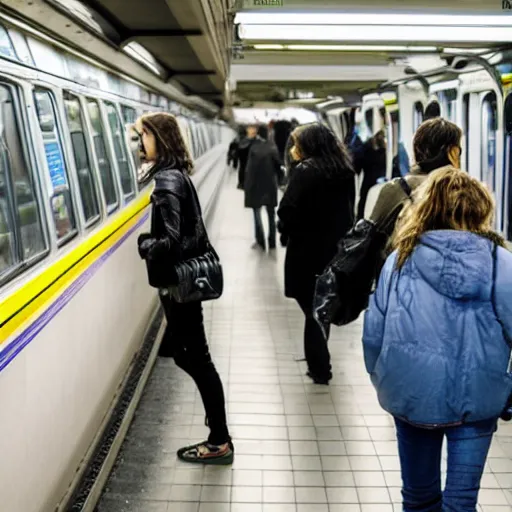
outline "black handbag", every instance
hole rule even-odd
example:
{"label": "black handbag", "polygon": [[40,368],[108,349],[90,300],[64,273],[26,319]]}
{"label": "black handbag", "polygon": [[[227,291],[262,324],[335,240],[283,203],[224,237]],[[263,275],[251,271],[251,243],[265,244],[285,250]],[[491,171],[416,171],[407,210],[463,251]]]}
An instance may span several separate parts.
{"label": "black handbag", "polygon": [[170,291],[174,300],[179,303],[186,303],[213,300],[219,298],[223,292],[223,272],[219,257],[209,240],[201,213],[199,200],[195,189],[187,175],[186,179],[196,215],[198,219],[197,234],[199,238],[205,240],[206,249],[204,254],[179,263],[175,267],[175,271],[177,278],[177,284],[171,287]]}

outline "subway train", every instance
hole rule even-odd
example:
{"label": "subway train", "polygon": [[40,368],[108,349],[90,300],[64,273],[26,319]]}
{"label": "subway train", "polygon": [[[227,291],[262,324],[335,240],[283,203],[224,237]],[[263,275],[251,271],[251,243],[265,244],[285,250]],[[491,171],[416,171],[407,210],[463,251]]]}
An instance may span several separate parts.
{"label": "subway train", "polygon": [[[456,123],[463,131],[461,166],[471,174],[487,184],[494,195],[497,206],[495,228],[504,234],[508,240],[512,240],[512,58],[509,53],[492,53],[453,55],[448,58],[446,66],[410,76],[381,86],[378,91],[369,91],[358,106],[343,105],[329,111],[324,117],[342,140],[352,131],[355,117],[359,125],[359,132],[363,141],[381,129],[385,129],[388,141],[386,178],[390,179],[400,167],[395,160],[404,155],[411,165],[413,158],[412,142],[414,133],[425,117],[438,114]],[[365,210],[365,216],[369,214],[382,185],[377,185],[370,191]],[[356,108],[358,116],[353,116]]]}
{"label": "subway train", "polygon": [[226,144],[235,136],[228,125],[205,114],[205,108],[179,96],[167,97],[89,60],[59,42],[15,21],[0,25],[0,412],[0,512],[36,512],[61,510],[105,421],[115,398],[157,310],[157,296],[147,283],[145,265],[139,260],[136,244],[138,234],[149,229],[149,187],[138,187],[138,143],[129,137],[136,117],[147,111],[166,111],[176,114],[196,164],[195,181],[203,207],[208,211],[224,177]]}

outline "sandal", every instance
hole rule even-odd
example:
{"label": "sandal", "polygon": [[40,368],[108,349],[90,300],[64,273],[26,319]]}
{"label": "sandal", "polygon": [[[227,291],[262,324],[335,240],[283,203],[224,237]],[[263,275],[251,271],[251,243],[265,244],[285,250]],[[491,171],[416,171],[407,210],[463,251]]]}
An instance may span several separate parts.
{"label": "sandal", "polygon": [[177,455],[179,459],[185,462],[213,465],[232,465],[234,458],[234,449],[231,441],[220,446],[212,445],[206,441],[182,448],[178,450]]}

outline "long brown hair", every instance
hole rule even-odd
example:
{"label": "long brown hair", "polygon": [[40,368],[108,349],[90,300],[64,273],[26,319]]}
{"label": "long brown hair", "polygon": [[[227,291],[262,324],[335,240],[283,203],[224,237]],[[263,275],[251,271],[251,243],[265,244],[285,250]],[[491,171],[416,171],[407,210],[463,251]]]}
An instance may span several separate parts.
{"label": "long brown hair", "polygon": [[141,116],[140,121],[143,126],[155,136],[156,144],[157,160],[142,179],[141,181],[147,181],[151,179],[157,171],[163,168],[173,168],[178,169],[185,173],[192,174],[193,170],[193,162],[182,134],[178,121],[174,115],[166,113],[157,112],[155,113],[148,113]]}
{"label": "long brown hair", "polygon": [[422,234],[432,230],[457,230],[468,231],[482,235],[492,239],[501,245],[504,245],[503,239],[491,231],[491,224],[495,208],[494,200],[485,185],[465,172],[451,166],[447,166],[432,172],[422,185],[416,190],[415,201],[407,210],[399,226],[393,241],[393,246],[398,252],[397,267],[401,268],[412,253]]}
{"label": "long brown hair", "polygon": [[351,158],[345,146],[328,127],[319,123],[310,123],[296,128],[292,133],[292,138],[300,161],[309,161],[315,163],[317,168],[329,176],[340,175],[353,176],[354,174]]}

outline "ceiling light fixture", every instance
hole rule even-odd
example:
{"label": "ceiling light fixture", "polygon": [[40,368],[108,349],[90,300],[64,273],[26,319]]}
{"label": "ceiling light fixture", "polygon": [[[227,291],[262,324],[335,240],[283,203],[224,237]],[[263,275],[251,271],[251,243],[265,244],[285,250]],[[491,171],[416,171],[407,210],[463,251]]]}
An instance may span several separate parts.
{"label": "ceiling light fixture", "polygon": [[239,30],[239,37],[246,40],[261,41],[323,41],[398,42],[408,42],[412,41],[423,42],[477,43],[509,43],[512,39],[512,25],[507,27],[467,27],[460,26],[442,27],[397,25],[391,26],[358,26],[312,25],[307,27],[295,25],[240,25]]}
{"label": "ceiling light fixture", "polygon": [[285,46],[280,44],[257,44],[252,47],[256,50],[281,50],[285,49]]}
{"label": "ceiling light fixture", "polygon": [[386,52],[433,52],[437,51],[437,47],[433,46],[411,46],[363,45],[359,46],[349,45],[309,45],[288,45],[284,47],[289,50],[316,51],[351,51],[362,52],[366,51],[373,52],[377,52],[381,51]]}
{"label": "ceiling light fixture", "polygon": [[512,27],[512,18],[507,15],[439,15],[411,14],[370,14],[333,12],[329,13],[282,13],[238,12],[235,18],[235,23],[265,25],[393,25],[440,26],[491,27]]}
{"label": "ceiling light fixture", "polygon": [[469,53],[473,54],[477,54],[489,52],[492,51],[488,48],[444,48],[444,52],[446,53],[459,54]]}

